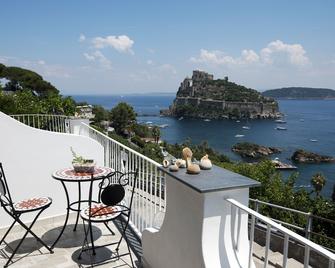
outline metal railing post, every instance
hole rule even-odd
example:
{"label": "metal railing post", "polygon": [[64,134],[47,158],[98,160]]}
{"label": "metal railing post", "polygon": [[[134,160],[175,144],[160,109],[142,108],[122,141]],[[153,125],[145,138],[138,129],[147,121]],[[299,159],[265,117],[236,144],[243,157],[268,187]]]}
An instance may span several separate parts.
{"label": "metal railing post", "polygon": [[310,211],[307,215],[307,222],[305,230],[305,237],[310,240],[311,239],[312,225],[313,217],[311,216],[313,216],[311,212]]}

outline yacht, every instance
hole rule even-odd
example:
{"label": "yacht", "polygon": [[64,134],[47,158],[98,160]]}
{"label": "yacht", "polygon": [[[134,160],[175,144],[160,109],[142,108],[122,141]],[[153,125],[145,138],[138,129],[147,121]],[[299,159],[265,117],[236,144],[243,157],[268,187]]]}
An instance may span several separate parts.
{"label": "yacht", "polygon": [[287,130],[287,128],[278,126],[274,129],[279,130]]}
{"label": "yacht", "polygon": [[184,119],[184,117],[180,117],[178,120],[180,121]]}
{"label": "yacht", "polygon": [[244,137],[245,135],[240,134],[236,134],[235,137],[238,138]]}
{"label": "yacht", "polygon": [[277,119],[279,120],[275,120],[276,123],[283,124],[287,123],[287,122],[281,119]]}
{"label": "yacht", "polygon": [[204,119],[203,121],[208,122],[212,121],[209,119]]}
{"label": "yacht", "polygon": [[248,126],[242,126],[243,129],[249,130],[251,128]]}

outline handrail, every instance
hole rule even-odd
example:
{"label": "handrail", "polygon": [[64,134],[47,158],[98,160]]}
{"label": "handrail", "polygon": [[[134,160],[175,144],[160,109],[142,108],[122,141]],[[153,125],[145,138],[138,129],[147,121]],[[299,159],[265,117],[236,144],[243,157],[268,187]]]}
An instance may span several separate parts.
{"label": "handrail", "polygon": [[255,211],[235,200],[230,198],[224,200],[226,200],[226,201],[242,210],[255,217],[267,224],[275,228],[281,232],[291,237],[295,240],[312,249],[318,252],[329,259],[331,262],[335,262],[335,254],[327,250],[321,246],[301,236],[277,223],[265,216]]}
{"label": "handrail", "polygon": [[65,115],[49,114],[11,114],[8,116],[12,117],[17,116],[50,116],[57,117],[70,118],[70,116]]}
{"label": "handrail", "polygon": [[144,155],[138,152],[123,144],[113,139],[105,134],[82,122],[81,124],[92,130],[96,132],[100,135],[109,140],[126,149],[132,153],[151,163],[157,166],[157,167],[161,167],[162,165]]}
{"label": "handrail", "polygon": [[305,212],[290,208],[285,207],[278,205],[270,203],[256,199],[249,198],[250,201],[257,203],[266,205],[277,208],[281,209],[285,209],[285,210],[293,212],[307,216],[311,214],[309,212]]}

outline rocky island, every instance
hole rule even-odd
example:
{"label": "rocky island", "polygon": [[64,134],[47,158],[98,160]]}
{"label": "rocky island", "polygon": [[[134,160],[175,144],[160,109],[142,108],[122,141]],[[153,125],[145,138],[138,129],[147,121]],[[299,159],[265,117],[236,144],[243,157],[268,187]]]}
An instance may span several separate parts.
{"label": "rocky island", "polygon": [[330,156],[321,155],[311,152],[306,151],[301,149],[300,149],[296,151],[295,151],[292,156],[291,158],[294,162],[303,163],[328,163],[335,162],[335,158]]}
{"label": "rocky island", "polygon": [[242,142],[244,143],[238,143],[233,146],[232,147],[232,151],[238,154],[243,157],[254,158],[260,158],[269,156],[273,154],[281,153],[282,150],[278,148],[274,147],[269,147],[256,144],[247,142]]}
{"label": "rocky island", "polygon": [[191,78],[186,77],[180,85],[173,104],[166,110],[161,110],[161,115],[177,117],[187,117],[213,119],[241,119],[239,118],[256,119],[276,118],[280,117],[278,104],[273,98],[265,97],[257,91],[229,81],[227,76],[223,79],[214,79],[213,75],[199,70],[194,70]]}

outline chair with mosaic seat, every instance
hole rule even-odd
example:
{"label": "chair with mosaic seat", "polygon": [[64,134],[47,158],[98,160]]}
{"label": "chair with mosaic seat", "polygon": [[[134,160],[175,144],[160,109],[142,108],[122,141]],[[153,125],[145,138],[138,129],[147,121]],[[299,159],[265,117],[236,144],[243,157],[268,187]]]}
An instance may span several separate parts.
{"label": "chair with mosaic seat", "polygon": [[[4,241],[16,223],[23,227],[26,231],[21,239],[9,257],[7,262],[3,267],[8,267],[16,253],[24,241],[28,234],[30,234],[39,242],[51,253],[53,253],[52,249],[31,230],[41,213],[51,205],[52,199],[48,197],[35,197],[27,199],[17,202],[13,202],[9,189],[5,174],[3,168],[2,163],[0,163],[0,202],[1,206],[5,211],[14,221],[8,229],[0,241],[0,245],[5,242],[7,246],[8,244]],[[37,213],[33,219],[29,226],[22,222],[20,218],[23,214],[27,214],[29,213]]]}
{"label": "chair with mosaic seat", "polygon": [[[80,214],[84,224],[85,236],[82,248],[78,257],[80,261],[83,252],[90,251],[94,257],[96,254],[96,249],[109,246],[115,246],[115,250],[116,256],[108,259],[108,261],[119,259],[123,256],[129,255],[133,267],[135,267],[128,242],[125,236],[129,223],[135,188],[137,184],[138,169],[136,172],[130,172],[124,173],[119,171],[115,171],[101,178],[100,182],[98,185],[98,199],[96,203],[93,199],[93,194],[94,182],[98,180],[92,176],[89,192],[89,203],[87,207],[82,210]],[[112,234],[113,236],[115,234],[108,225],[109,222],[113,222],[118,220],[121,225],[120,232],[121,237],[116,241],[107,244],[96,246],[93,238],[92,223],[103,223]],[[127,245],[128,252],[124,254],[119,254],[119,248],[122,241],[124,239]]]}

